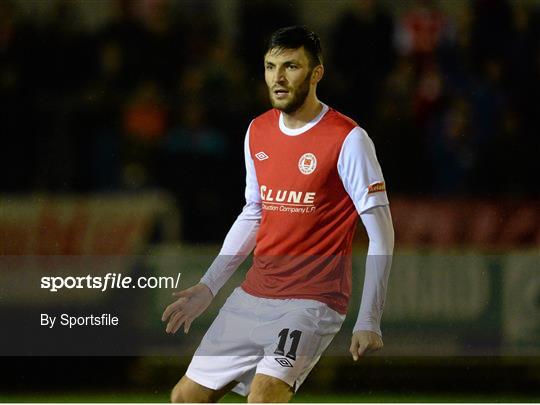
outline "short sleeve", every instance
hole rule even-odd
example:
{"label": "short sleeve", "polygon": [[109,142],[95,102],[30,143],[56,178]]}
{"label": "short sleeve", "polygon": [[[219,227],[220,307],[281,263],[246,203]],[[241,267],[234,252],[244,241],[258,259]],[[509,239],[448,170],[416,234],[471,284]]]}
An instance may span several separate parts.
{"label": "short sleeve", "polygon": [[359,214],[360,214],[373,207],[387,205],[389,204],[386,192],[386,187],[381,168],[377,159],[373,143],[365,131],[359,127],[355,127],[344,140],[338,161],[337,169],[345,189],[352,200]]}
{"label": "short sleeve", "polygon": [[249,140],[251,123],[246,133],[244,144],[244,149],[246,172],[246,182],[245,195],[246,203],[259,203],[261,202],[258,183],[254,163],[250,151]]}

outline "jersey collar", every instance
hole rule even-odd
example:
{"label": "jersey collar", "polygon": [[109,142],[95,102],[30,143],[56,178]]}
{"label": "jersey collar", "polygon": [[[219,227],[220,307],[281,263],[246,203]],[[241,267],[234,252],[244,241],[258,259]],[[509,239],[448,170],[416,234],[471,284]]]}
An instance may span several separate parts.
{"label": "jersey collar", "polygon": [[280,113],[279,118],[279,127],[281,131],[286,135],[291,136],[296,136],[301,134],[307,131],[316,125],[328,111],[330,109],[326,104],[322,103],[322,109],[320,113],[310,121],[303,126],[299,128],[291,129],[285,126],[282,113]]}

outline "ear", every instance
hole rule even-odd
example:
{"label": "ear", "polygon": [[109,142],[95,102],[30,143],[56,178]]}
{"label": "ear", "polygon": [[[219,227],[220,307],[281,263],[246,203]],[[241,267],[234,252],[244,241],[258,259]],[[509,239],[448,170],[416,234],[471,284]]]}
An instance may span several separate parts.
{"label": "ear", "polygon": [[324,66],[321,64],[314,68],[312,72],[311,83],[313,84],[317,84],[322,78],[324,74]]}

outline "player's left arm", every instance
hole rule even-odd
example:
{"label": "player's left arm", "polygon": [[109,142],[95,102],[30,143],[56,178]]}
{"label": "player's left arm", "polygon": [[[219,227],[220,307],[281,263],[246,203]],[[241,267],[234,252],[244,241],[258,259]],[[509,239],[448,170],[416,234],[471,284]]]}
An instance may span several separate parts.
{"label": "player's left arm", "polygon": [[377,206],[359,214],[369,237],[369,244],[365,274],[363,293],[359,312],[351,340],[350,352],[355,361],[362,355],[382,349],[383,344],[380,326],[385,300],[387,285],[391,266],[394,243],[394,234],[389,206]]}
{"label": "player's left arm", "polygon": [[369,237],[369,244],[363,292],[360,309],[351,340],[350,352],[354,360],[366,353],[379,350],[383,347],[382,336],[380,326],[386,293],[386,289],[391,265],[394,245],[394,234],[385,183],[380,166],[377,159],[373,143],[363,129],[356,127],[349,134],[343,144],[338,161],[338,171],[345,189],[353,202],[360,216]]}

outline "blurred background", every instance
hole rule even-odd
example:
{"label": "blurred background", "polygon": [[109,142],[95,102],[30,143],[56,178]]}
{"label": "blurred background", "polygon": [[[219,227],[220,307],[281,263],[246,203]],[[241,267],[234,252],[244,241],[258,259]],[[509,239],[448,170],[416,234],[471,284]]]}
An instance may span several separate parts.
{"label": "blurred background", "polygon": [[[320,100],[356,120],[372,137],[387,183],[396,232],[396,250],[383,326],[385,352],[353,367],[340,346],[324,358],[304,387],[308,400],[355,401],[449,399],[475,392],[490,400],[539,397],[540,371],[540,181],[540,0],[411,1],[339,0],[260,1],[256,0],[175,1],[171,0],[0,0],[0,198],[1,316],[11,320],[29,308],[57,305],[46,296],[35,299],[36,285],[21,285],[17,266],[5,258],[56,256],[130,256],[121,271],[126,274],[142,267],[156,274],[176,274],[181,260],[189,262],[192,274],[184,280],[196,283],[243,205],[244,174],[243,141],[249,121],[269,108],[261,61],[269,35],[278,27],[304,23],[321,35],[326,71],[318,92]],[[46,400],[50,394],[70,391],[106,394],[93,400],[166,401],[168,388],[181,376],[189,358],[170,357],[164,348],[174,345],[169,338],[136,356],[118,357],[30,357],[4,348],[0,398]],[[154,322],[170,292],[138,298],[149,308],[144,326],[133,320],[133,334],[150,328],[161,334],[159,322]],[[361,286],[363,261],[367,242],[362,228],[356,240],[357,286]],[[25,271],[39,276],[52,268],[25,262]],[[357,311],[353,301],[343,339],[347,339]],[[85,297],[70,296],[71,306],[89,305]],[[123,391],[139,393],[123,398],[108,393]],[[198,324],[202,332],[211,320],[210,315]]]}

